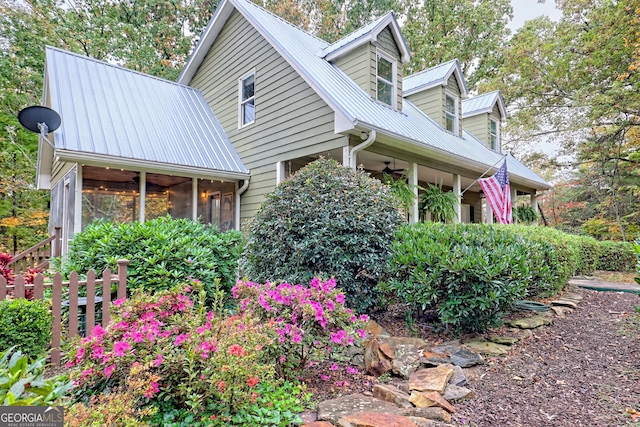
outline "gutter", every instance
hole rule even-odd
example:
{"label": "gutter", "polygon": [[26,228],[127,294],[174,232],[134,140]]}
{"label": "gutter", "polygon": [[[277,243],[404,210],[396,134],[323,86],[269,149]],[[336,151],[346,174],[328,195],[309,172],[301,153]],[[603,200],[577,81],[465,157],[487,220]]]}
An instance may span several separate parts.
{"label": "gutter", "polygon": [[237,190],[235,200],[236,205],[235,214],[235,229],[239,231],[240,229],[240,213],[241,199],[241,195],[248,189],[250,182],[250,177],[245,179],[244,179],[242,187]]}
{"label": "gutter", "polygon": [[361,151],[371,145],[375,140],[378,133],[374,130],[370,130],[368,136],[366,140],[360,144],[352,148],[349,153],[349,166],[356,169],[356,157],[358,152]]}

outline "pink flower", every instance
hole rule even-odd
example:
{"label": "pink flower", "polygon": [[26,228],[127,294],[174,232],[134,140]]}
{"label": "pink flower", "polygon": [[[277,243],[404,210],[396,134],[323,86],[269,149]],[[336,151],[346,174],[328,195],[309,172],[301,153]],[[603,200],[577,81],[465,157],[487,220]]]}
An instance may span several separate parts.
{"label": "pink flower", "polygon": [[85,349],[84,347],[80,347],[77,352],[76,355],[76,361],[80,362],[82,358],[83,358],[85,353]]}
{"label": "pink flower", "polygon": [[340,304],[343,304],[344,306],[345,300],[345,295],[343,294],[337,294],[335,298],[335,301]]}
{"label": "pink flower", "polygon": [[259,381],[260,380],[256,377],[251,377],[247,380],[247,384],[249,387],[253,387],[257,385]]}
{"label": "pink flower", "polygon": [[162,363],[163,359],[163,356],[160,352],[157,357],[153,362],[154,366],[157,367]]}
{"label": "pink flower", "polygon": [[124,356],[126,351],[130,349],[131,349],[131,347],[129,343],[125,341],[118,341],[114,343],[114,354],[117,358],[118,357]]}
{"label": "pink flower", "polygon": [[360,338],[365,339],[366,337],[367,331],[362,329],[358,329],[357,332],[360,337]]}
{"label": "pink flower", "polygon": [[96,337],[100,337],[104,335],[106,331],[99,325],[95,325],[92,331],[92,335]]}
{"label": "pink flower", "polygon": [[125,299],[123,297],[122,299],[118,299],[113,301],[113,305],[118,306],[124,303]]}
{"label": "pink flower", "polygon": [[335,371],[339,369],[338,365],[335,363],[333,363],[330,368],[330,370]]}
{"label": "pink flower", "polygon": [[81,378],[83,379],[92,375],[94,372],[93,368],[91,368],[84,370],[81,374]]}
{"label": "pink flower", "polygon": [[178,334],[180,335],[176,336],[174,343],[175,346],[179,346],[185,341],[189,339],[189,334]]}
{"label": "pink flower", "polygon": [[115,363],[105,368],[104,372],[105,376],[107,379],[111,377],[112,374],[116,367]]}
{"label": "pink flower", "polygon": [[232,344],[228,349],[228,353],[231,355],[238,356],[236,357],[241,357],[246,355],[246,352],[243,347],[237,344]]}
{"label": "pink flower", "polygon": [[103,347],[97,346],[99,347],[95,347],[93,353],[92,357],[95,359],[99,359],[103,358],[104,354],[104,350]]}
{"label": "pink flower", "polygon": [[152,381],[149,386],[144,393],[144,396],[148,398],[153,398],[159,391],[159,384],[156,382]]}
{"label": "pink flower", "polygon": [[354,374],[354,375],[359,373],[358,369],[354,367],[347,367],[346,370],[346,372],[350,374]]}
{"label": "pink flower", "polygon": [[367,314],[363,314],[361,315],[360,316],[360,320],[363,322],[367,322],[369,320],[369,316],[365,315]]}
{"label": "pink flower", "polygon": [[320,378],[322,381],[326,381],[330,379],[330,377],[326,375],[322,374],[321,373]]}

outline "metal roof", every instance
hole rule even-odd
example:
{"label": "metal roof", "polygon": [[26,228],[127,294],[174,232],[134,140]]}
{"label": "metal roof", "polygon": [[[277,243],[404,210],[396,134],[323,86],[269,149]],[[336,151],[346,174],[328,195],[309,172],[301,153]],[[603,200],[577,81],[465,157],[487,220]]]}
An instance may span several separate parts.
{"label": "metal roof", "polygon": [[[224,0],[218,8],[186,65],[178,81],[184,84],[188,84],[234,8],[236,8],[309,84],[336,113],[336,129],[346,131],[358,126],[370,129],[408,143],[442,159],[477,170],[491,166],[500,158],[500,154],[489,149],[478,140],[469,141],[446,131],[406,99],[403,100],[403,110],[399,111],[375,100],[363,89],[336,66],[315,54],[328,47],[328,44],[255,4],[246,0]],[[449,70],[459,69],[455,60],[448,63]],[[545,181],[544,188],[549,188]]]}
{"label": "metal roof", "polygon": [[458,60],[455,59],[403,78],[403,93],[405,96],[431,88],[438,85],[446,85],[450,76],[455,73],[459,83],[463,98],[468,95],[468,89]]}
{"label": "metal roof", "polygon": [[349,34],[318,52],[318,56],[331,60],[343,55],[356,47],[361,45],[366,42],[373,41],[382,30],[388,26],[391,26],[392,32],[402,54],[402,61],[405,63],[410,60],[410,52],[406,41],[401,31],[393,12],[389,13]]}
{"label": "metal roof", "polygon": [[499,91],[495,91],[462,100],[462,114],[463,118],[472,116],[483,113],[490,113],[496,104],[497,102],[503,119],[506,119],[507,115],[504,101]]}
{"label": "metal roof", "polygon": [[201,93],[196,89],[51,47],[46,48],[46,74],[51,106],[62,118],[62,126],[55,133],[55,146],[56,152],[100,158],[112,158],[115,164],[120,159],[125,162],[139,161],[148,164],[170,164],[202,171],[209,170],[221,174],[247,176],[248,172]]}

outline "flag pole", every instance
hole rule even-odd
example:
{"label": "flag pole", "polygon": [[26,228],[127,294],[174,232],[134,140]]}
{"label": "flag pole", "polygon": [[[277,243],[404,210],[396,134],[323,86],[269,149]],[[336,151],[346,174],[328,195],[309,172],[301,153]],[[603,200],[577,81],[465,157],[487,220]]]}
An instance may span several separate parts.
{"label": "flag pole", "polygon": [[495,163],[491,166],[478,178],[474,181],[460,193],[461,196],[472,186],[477,182],[484,176],[494,167],[503,160],[507,157],[508,153],[506,153]]}

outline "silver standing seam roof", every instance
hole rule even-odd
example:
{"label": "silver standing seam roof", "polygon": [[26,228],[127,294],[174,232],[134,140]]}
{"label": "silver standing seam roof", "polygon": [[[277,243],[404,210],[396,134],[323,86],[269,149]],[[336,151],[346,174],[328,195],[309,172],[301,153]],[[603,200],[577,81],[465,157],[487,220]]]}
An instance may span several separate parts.
{"label": "silver standing seam roof", "polygon": [[462,116],[463,118],[472,116],[483,113],[490,113],[493,109],[495,104],[497,103],[502,115],[503,119],[507,118],[506,108],[503,100],[500,91],[494,91],[462,100]]}
{"label": "silver standing seam roof", "polygon": [[[399,111],[377,101],[336,66],[316,54],[327,48],[328,44],[257,5],[247,0],[222,0],[178,79],[178,83],[189,84],[233,9],[237,9],[257,30],[319,94],[343,121],[349,122],[352,129],[358,126],[371,129],[422,149],[434,156],[478,170],[490,167],[500,160],[502,154],[493,151],[477,140],[456,136],[446,131],[406,99],[403,100],[403,110]],[[521,176],[523,183],[542,188],[551,188],[547,182],[536,175],[534,180],[530,173],[524,174],[517,168],[511,172],[514,183]],[[455,72],[457,61],[448,64]]]}
{"label": "silver standing seam roof", "polygon": [[403,82],[403,94],[406,95],[428,89],[438,85],[446,85],[447,81],[451,74],[456,74],[458,80],[462,85],[461,89],[464,99],[468,94],[468,89],[458,60],[454,59],[419,72],[409,76],[404,77]]}
{"label": "silver standing seam roof", "polygon": [[200,172],[213,171],[242,179],[249,173],[199,90],[52,47],[46,47],[46,73],[50,98],[50,106],[62,116],[62,125],[55,133],[56,151],[89,155],[103,155],[113,159],[114,163],[121,159],[182,166]]}

